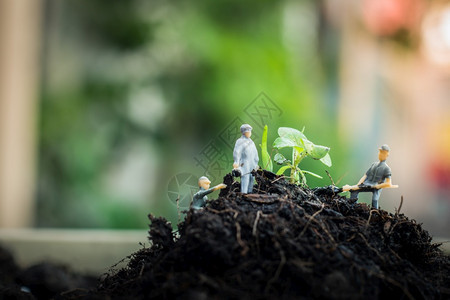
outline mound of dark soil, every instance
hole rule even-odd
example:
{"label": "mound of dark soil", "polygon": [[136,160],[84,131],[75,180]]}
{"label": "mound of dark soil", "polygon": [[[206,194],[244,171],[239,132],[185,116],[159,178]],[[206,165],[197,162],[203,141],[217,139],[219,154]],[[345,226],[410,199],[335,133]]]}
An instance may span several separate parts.
{"label": "mound of dark soil", "polygon": [[67,267],[63,265],[46,262],[36,264],[24,269],[18,267],[11,253],[4,248],[0,247],[0,300],[18,299],[50,299],[56,297],[62,292],[73,289],[78,290],[84,289],[86,294],[87,289],[96,287],[97,279],[91,276],[85,276],[75,273]]}
{"label": "mound of dark soil", "polygon": [[392,214],[382,210],[372,210],[364,204],[350,204],[345,197],[334,194],[332,189],[321,188],[313,190],[300,188],[269,172],[259,170],[257,174],[256,194],[246,195],[238,193],[239,187],[229,174],[223,179],[229,187],[221,191],[219,199],[212,201],[204,210],[188,210],[186,218],[179,226],[178,234],[174,233],[170,224],[164,219],[151,216],[150,234],[151,248],[145,248],[131,255],[128,267],[105,276],[97,290],[83,296],[89,297],[103,297],[139,299],[156,298],[211,299],[277,299],[445,299],[450,297],[450,259],[438,249],[439,245],[431,243],[431,237],[420,225],[401,214]]}

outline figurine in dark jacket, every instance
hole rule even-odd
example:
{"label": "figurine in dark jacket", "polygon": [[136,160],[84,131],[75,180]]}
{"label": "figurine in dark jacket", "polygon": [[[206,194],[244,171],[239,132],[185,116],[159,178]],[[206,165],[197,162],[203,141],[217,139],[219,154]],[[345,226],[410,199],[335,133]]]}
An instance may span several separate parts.
{"label": "figurine in dark jacket", "polygon": [[207,195],[211,193],[216,190],[225,188],[227,184],[220,184],[215,186],[211,188],[210,187],[211,182],[210,181],[207,177],[203,176],[199,178],[198,184],[200,188],[198,192],[194,194],[192,204],[191,203],[192,208],[196,209],[200,209],[204,207],[205,206],[208,199]]}
{"label": "figurine in dark jacket", "polygon": [[391,180],[391,171],[390,167],[386,164],[386,160],[389,155],[390,150],[389,146],[385,144],[380,147],[378,157],[380,162],[374,162],[365,174],[359,181],[356,186],[351,186],[347,185],[343,187],[343,191],[350,191],[350,202],[356,202],[358,199],[358,194],[361,192],[372,192],[372,207],[378,209],[378,203],[381,193],[381,189],[386,188],[397,188],[397,185],[392,185]]}

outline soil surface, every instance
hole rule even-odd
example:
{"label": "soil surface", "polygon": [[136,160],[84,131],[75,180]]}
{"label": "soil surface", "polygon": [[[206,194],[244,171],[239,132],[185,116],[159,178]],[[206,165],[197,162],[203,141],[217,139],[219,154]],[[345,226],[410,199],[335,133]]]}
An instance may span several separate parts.
{"label": "soil surface", "polygon": [[174,233],[171,224],[163,218],[149,216],[151,222],[149,236],[152,246],[130,255],[128,267],[106,275],[96,290],[82,296],[93,297],[141,299],[155,298],[164,299],[347,299],[448,299],[450,295],[450,259],[438,249],[439,244],[431,244],[431,236],[416,222],[399,213],[392,214],[382,210],[372,210],[365,204],[349,203],[347,198],[335,194],[332,187],[328,188],[307,189],[288,183],[285,179],[267,171],[258,170],[254,194],[244,195],[239,192],[239,185],[230,174],[224,178],[227,188],[222,190],[218,199],[210,202],[204,210],[189,210],[185,220],[178,225],[179,231]]}
{"label": "soil surface", "polygon": [[[450,257],[443,254],[431,240],[431,236],[416,222],[399,213],[392,214],[382,210],[371,210],[367,205],[359,203],[349,203],[348,199],[333,192],[333,187],[312,189],[301,188],[270,172],[259,170],[256,175],[255,194],[242,195],[239,191],[239,185],[230,174],[224,177],[227,188],[222,190],[217,200],[210,201],[204,210],[188,210],[185,220],[178,224],[179,232],[174,232],[170,223],[160,217],[149,216],[151,222],[149,236],[151,247],[142,249],[130,255],[127,267],[119,270],[112,270],[102,277],[97,288],[90,290],[77,289],[61,293],[56,299],[291,299],[450,299]],[[12,271],[16,266],[8,266]]]}

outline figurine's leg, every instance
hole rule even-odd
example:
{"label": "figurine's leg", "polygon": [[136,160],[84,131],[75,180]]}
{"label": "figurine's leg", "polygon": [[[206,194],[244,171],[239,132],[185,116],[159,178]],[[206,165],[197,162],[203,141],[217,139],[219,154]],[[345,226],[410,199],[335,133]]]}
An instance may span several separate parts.
{"label": "figurine's leg", "polygon": [[254,176],[251,174],[247,175],[249,176],[249,180],[247,190],[248,193],[252,193],[253,189],[254,180]]}
{"label": "figurine's leg", "polygon": [[250,181],[249,174],[245,174],[247,175],[242,175],[241,178],[241,193],[248,193],[249,179]]}
{"label": "figurine's leg", "polygon": [[381,193],[381,189],[376,189],[373,191],[372,202],[372,207],[376,209],[378,209],[378,203]]}
{"label": "figurine's leg", "polygon": [[351,191],[350,196],[350,201],[351,199],[354,203],[355,202],[359,199],[358,198],[359,191]]}

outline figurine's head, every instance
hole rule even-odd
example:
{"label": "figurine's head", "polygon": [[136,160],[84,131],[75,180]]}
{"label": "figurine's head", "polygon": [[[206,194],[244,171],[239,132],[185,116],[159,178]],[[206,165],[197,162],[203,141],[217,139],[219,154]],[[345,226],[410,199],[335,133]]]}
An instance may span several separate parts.
{"label": "figurine's head", "polygon": [[384,144],[379,148],[379,152],[378,157],[380,161],[382,161],[386,160],[389,155],[389,153],[390,149],[388,145]]}
{"label": "figurine's head", "polygon": [[201,176],[203,177],[200,177],[198,183],[199,187],[200,187],[206,190],[210,188],[210,184],[211,184],[210,180],[205,176]]}
{"label": "figurine's head", "polygon": [[252,137],[251,136],[252,127],[248,124],[243,124],[240,128],[241,133],[248,138]]}

